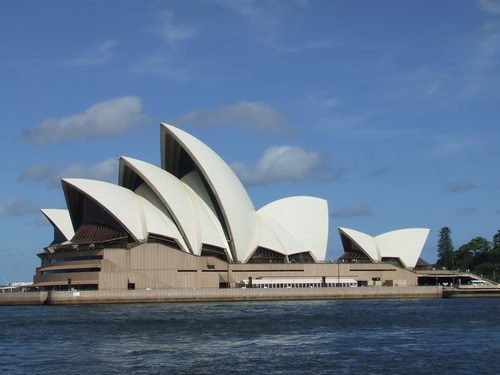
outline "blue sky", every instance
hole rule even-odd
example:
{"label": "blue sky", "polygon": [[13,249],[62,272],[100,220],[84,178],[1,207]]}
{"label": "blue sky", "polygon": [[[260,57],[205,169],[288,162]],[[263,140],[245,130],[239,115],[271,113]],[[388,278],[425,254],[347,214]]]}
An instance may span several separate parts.
{"label": "blue sky", "polygon": [[422,257],[434,262],[438,230],[449,225],[456,247],[479,235],[490,239],[500,227],[500,146],[500,0],[435,1],[280,1],[196,0],[190,1],[123,1],[49,2],[18,1],[3,5],[0,14],[0,138],[2,185],[0,200],[1,245],[0,282],[30,280],[39,261],[36,254],[52,240],[52,230],[39,213],[40,208],[64,208],[66,203],[58,180],[62,177],[85,177],[117,182],[117,157],[124,155],[159,164],[159,121],[166,121],[185,129],[209,145],[231,165],[245,183],[256,208],[283,196],[312,195],[328,199],[330,214],[329,260],[342,254],[336,227],[343,226],[375,235],[403,227],[430,227],[432,231]]}

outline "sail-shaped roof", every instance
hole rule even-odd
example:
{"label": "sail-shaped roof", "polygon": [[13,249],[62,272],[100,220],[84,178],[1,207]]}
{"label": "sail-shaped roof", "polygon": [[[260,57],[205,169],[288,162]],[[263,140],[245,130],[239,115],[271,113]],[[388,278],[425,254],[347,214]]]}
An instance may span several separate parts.
{"label": "sail-shaped roof", "polygon": [[126,173],[126,168],[128,168],[134,173],[138,175],[154,192],[161,201],[168,211],[191,252],[195,254],[199,254],[201,250],[201,246],[200,227],[197,210],[184,184],[172,175],[158,167],[149,163],[139,160],[127,157],[120,157],[120,166],[119,181],[120,185],[130,189],[135,190],[133,175]]}
{"label": "sail-shaped roof", "polygon": [[380,250],[381,257],[388,257],[399,258],[406,267],[415,267],[428,237],[430,229],[426,228],[407,228],[388,232],[375,237],[377,245]]}
{"label": "sail-shaped roof", "polygon": [[[326,200],[314,197],[306,196],[295,196],[277,200],[272,202],[258,210],[259,215],[264,215],[271,218],[282,227],[296,239],[296,246],[300,244],[303,248],[301,252],[310,251],[317,260],[324,260],[326,255],[328,236],[328,205]],[[299,251],[293,251],[289,248],[287,253],[291,254]]]}
{"label": "sail-shaped roof", "polygon": [[49,221],[63,236],[65,240],[70,240],[75,234],[71,220],[70,215],[67,209],[40,209],[43,214]]}
{"label": "sail-shaped roof", "polygon": [[409,228],[392,231],[373,237],[365,233],[346,228],[339,228],[340,234],[345,236],[350,240],[357,244],[357,248],[366,254],[372,262],[381,262],[385,258],[395,258],[399,259],[403,266],[410,268],[415,268],[428,236],[430,229],[426,228]]}
{"label": "sail-shaped roof", "polygon": [[180,179],[194,168],[200,172],[209,195],[212,199],[210,203],[214,206],[228,241],[235,260],[241,261],[247,258],[251,252],[255,249],[257,241],[256,234],[257,218],[255,209],[246,191],[238,178],[231,169],[212,149],[196,138],[180,129],[167,124],[161,124],[161,143],[162,167]]}
{"label": "sail-shaped roof", "polygon": [[339,230],[340,234],[345,236],[356,244],[358,249],[362,251],[371,261],[376,262],[380,261],[380,255],[378,251],[377,245],[373,237],[369,235],[362,232],[347,228],[340,227]]}
{"label": "sail-shaped roof", "polygon": [[95,180],[73,178],[61,180],[69,211],[45,210],[44,213],[65,238],[92,241],[101,227],[107,230],[105,238],[124,238],[126,231],[128,241],[144,242],[148,240],[150,234],[175,240],[181,249],[195,255],[208,254],[214,251],[220,255],[223,249],[229,261],[246,263],[259,248],[284,255],[310,253],[314,260],[325,260],[328,231],[328,209],[326,200],[302,196],[285,198],[271,203],[256,211],[243,185],[229,166],[209,147],[191,135],[171,125],[161,124],[161,150],[162,168],[143,161],[128,157],[120,157],[119,186]]}
{"label": "sail-shaped roof", "polygon": [[82,213],[80,208],[73,198],[71,192],[75,190],[87,197],[91,199],[97,204],[104,209],[118,222],[119,222],[136,241],[141,242],[147,238],[147,228],[143,208],[138,196],[133,192],[125,188],[109,183],[95,180],[71,178],[72,179],[62,179],[63,188],[74,228],[77,229],[81,221]]}

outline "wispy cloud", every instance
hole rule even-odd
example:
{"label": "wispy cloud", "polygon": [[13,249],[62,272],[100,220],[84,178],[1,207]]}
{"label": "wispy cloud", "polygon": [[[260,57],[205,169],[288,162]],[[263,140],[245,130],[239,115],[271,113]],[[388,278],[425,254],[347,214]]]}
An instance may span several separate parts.
{"label": "wispy cloud", "polygon": [[448,192],[453,192],[451,193],[468,191],[478,189],[479,185],[469,182],[459,182],[457,183],[450,183],[445,186],[445,190]]}
{"label": "wispy cloud", "polygon": [[165,10],[160,12],[155,18],[149,31],[158,37],[162,40],[161,46],[157,48],[133,64],[131,68],[132,72],[153,75],[170,80],[179,81],[188,81],[192,79],[197,69],[196,63],[183,57],[185,44],[192,39],[198,34],[198,26],[191,25],[177,21],[175,14],[169,10]]}
{"label": "wispy cloud", "polygon": [[396,76],[390,76],[386,77],[387,82],[391,84],[395,84],[394,91],[392,96],[398,98],[418,100],[432,100],[441,96],[443,92],[453,79],[449,77],[450,72],[443,72],[435,67],[420,66],[412,70]]}
{"label": "wispy cloud", "polygon": [[381,126],[376,118],[382,115],[378,112],[368,112],[349,115],[339,115],[335,114],[324,116],[319,122],[319,128],[328,133],[337,136],[362,138],[391,138],[407,136],[414,136],[420,134],[421,129],[417,128]]}
{"label": "wispy cloud", "polygon": [[360,205],[340,208],[332,212],[331,212],[330,216],[334,218],[345,218],[358,217],[371,216],[373,212],[371,207],[367,204],[362,204]]}
{"label": "wispy cloud", "polygon": [[40,164],[32,164],[25,169],[17,179],[19,181],[43,181],[53,179],[51,178],[56,174],[53,168],[49,166]]}
{"label": "wispy cloud", "polygon": [[285,145],[286,146],[276,146],[268,148],[261,157],[254,165],[250,165],[240,162],[234,162],[231,166],[244,184],[249,185],[265,184],[284,181],[300,181],[314,176],[324,168],[325,164],[324,160],[321,154],[314,152],[306,151],[298,147]]}
{"label": "wispy cloud", "polygon": [[100,102],[93,105],[81,113],[66,117],[48,119],[43,121],[34,128],[29,130],[24,133],[24,138],[32,143],[41,144],[55,143],[86,138],[115,136],[129,130],[145,118],[142,108],[142,99],[132,96],[127,96],[107,101]]}
{"label": "wispy cloud", "polygon": [[481,72],[487,72],[490,68],[500,66],[498,59],[500,52],[500,33],[496,32],[490,32],[492,33],[487,33],[480,39],[478,41],[475,48],[475,52],[471,59],[471,63],[473,70]]}
{"label": "wispy cloud", "polygon": [[489,13],[495,15],[500,14],[500,1],[498,0],[479,0],[479,4],[480,8]]}
{"label": "wispy cloud", "polygon": [[309,40],[299,40],[296,36],[290,41],[288,37],[291,26],[287,22],[287,15],[296,8],[301,12],[303,7],[307,6],[308,2],[304,0],[290,1],[264,1],[242,0],[211,0],[212,2],[231,11],[240,16],[248,27],[248,30],[255,36],[257,41],[263,46],[275,54],[288,54],[297,53],[309,50],[329,48],[333,42],[329,39]]}
{"label": "wispy cloud", "polygon": [[86,51],[82,55],[74,57],[65,58],[61,61],[62,65],[70,67],[95,66],[105,64],[111,62],[114,54],[114,50],[118,42],[114,40],[107,40],[96,45]]}
{"label": "wispy cloud", "polygon": [[57,180],[58,173],[56,169],[47,165],[39,164],[33,164],[29,166],[18,176],[17,180],[23,182],[27,181],[44,182],[48,182],[51,187],[57,186]]}
{"label": "wispy cloud", "polygon": [[332,97],[325,93],[317,93],[311,94],[306,95],[305,102],[306,106],[315,112],[322,113],[329,112],[334,109],[338,107],[340,101],[336,98]]}
{"label": "wispy cloud", "polygon": [[313,41],[308,41],[301,43],[288,45],[269,38],[267,45],[277,54],[289,54],[305,52],[309,50],[321,49],[328,48],[332,46],[332,41],[328,39]]}
{"label": "wispy cloud", "polygon": [[204,126],[244,128],[265,133],[271,133],[289,135],[293,133],[293,128],[289,122],[279,111],[269,104],[261,102],[240,101],[238,103],[225,106],[209,111],[205,110],[195,110],[184,114],[172,120],[175,124],[188,127]]}
{"label": "wispy cloud", "polygon": [[497,30],[489,33],[485,33],[477,42],[471,58],[468,63],[465,78],[466,88],[467,90],[465,94],[471,96],[475,96],[487,92],[492,89],[495,90],[497,89],[500,76],[498,70],[500,67],[500,34]]}
{"label": "wispy cloud", "polygon": [[35,164],[28,167],[18,178],[19,181],[26,181],[47,182],[50,187],[58,187],[61,178],[86,178],[104,181],[112,182],[117,180],[118,166],[118,158],[110,158],[94,164],[88,164],[79,162],[70,164],[62,168],[58,169],[45,165]]}
{"label": "wispy cloud", "polygon": [[105,181],[110,181],[117,180],[118,166],[118,158],[110,158],[94,164],[76,163],[71,164],[65,167],[59,171],[59,177],[70,178],[87,178]]}
{"label": "wispy cloud", "polygon": [[457,137],[450,134],[441,134],[430,137],[431,144],[429,148],[424,151],[423,158],[428,160],[454,158],[458,157],[469,154],[467,153],[472,150],[477,150],[481,145],[483,141],[480,140],[473,137]]}
{"label": "wispy cloud", "polygon": [[183,42],[192,38],[197,34],[197,27],[192,25],[188,25],[184,23],[176,22],[175,17],[173,12],[166,10],[164,10],[157,15],[157,18],[155,23],[151,30],[163,39],[168,45],[172,45],[178,43]]}
{"label": "wispy cloud", "polygon": [[13,199],[0,203],[0,216],[9,217],[26,215],[29,214],[33,214],[37,210],[32,204],[32,203],[26,200],[18,198],[13,198]]}
{"label": "wispy cloud", "polygon": [[498,30],[500,29],[500,20],[495,19],[493,20],[487,20],[482,26],[482,30],[489,32],[493,31]]}
{"label": "wispy cloud", "polygon": [[[455,106],[474,98],[496,94],[500,78],[499,70],[500,64],[500,36],[498,19],[486,21],[476,32],[461,37],[448,40],[441,58],[425,62],[415,66],[410,66],[403,71],[393,63],[384,66],[384,74],[380,74],[381,85],[389,87],[392,93],[391,100],[411,100],[422,101],[442,106]],[[392,70],[399,71],[393,75]],[[450,64],[451,59],[454,63]]]}

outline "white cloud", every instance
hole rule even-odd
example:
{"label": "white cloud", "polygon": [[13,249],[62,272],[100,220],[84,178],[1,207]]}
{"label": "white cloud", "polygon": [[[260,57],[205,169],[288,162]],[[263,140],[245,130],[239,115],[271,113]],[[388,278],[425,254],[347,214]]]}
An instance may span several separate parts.
{"label": "white cloud", "polygon": [[4,216],[8,217],[25,215],[35,213],[36,209],[31,203],[23,199],[17,198],[13,198],[13,199],[0,203],[0,216]]}
{"label": "white cloud", "polygon": [[265,2],[258,2],[254,0],[211,0],[212,2],[221,6],[229,9],[243,16],[248,17],[254,17],[259,13],[259,9],[258,5],[261,5]]}
{"label": "white cloud", "polygon": [[132,72],[150,74],[163,78],[176,81],[186,81],[192,79],[198,64],[192,60],[188,60],[183,57],[184,45],[187,41],[195,37],[198,32],[197,28],[191,25],[175,21],[173,12],[166,10],[159,13],[156,18],[153,25],[148,31],[160,37],[164,42],[160,47],[143,57],[131,67]]}
{"label": "white cloud", "polygon": [[463,83],[461,87],[457,90],[458,94],[455,94],[459,100],[464,100],[484,94],[488,92],[496,92],[497,90],[499,79],[498,69],[500,65],[499,61],[500,57],[500,33],[496,32],[483,33],[476,39],[468,57],[465,61],[462,71],[457,73],[460,74],[459,82]]}
{"label": "white cloud", "polygon": [[[260,43],[274,53],[279,54],[283,54],[298,53],[309,50],[322,49],[331,47],[332,43],[331,39],[309,40],[305,40],[306,35],[301,35],[297,36],[295,32],[296,23],[289,20],[287,16],[291,10],[301,12],[307,4],[307,0],[297,0],[293,2],[287,1],[265,1],[243,0],[210,0],[214,3],[233,12],[241,17],[248,26],[250,33],[254,34]],[[290,35],[295,36],[290,39]]]}
{"label": "white cloud", "polygon": [[66,66],[76,67],[81,66],[92,66],[105,64],[111,61],[113,56],[114,50],[117,44],[116,40],[107,40],[96,45],[84,52],[84,54],[80,56],[71,58],[67,58],[63,59],[62,64]]}
{"label": "white cloud", "polygon": [[341,208],[332,212],[330,216],[332,217],[339,218],[361,217],[366,216],[371,216],[372,214],[372,210],[370,206],[366,204],[364,204],[357,206],[347,207]]}
{"label": "white cloud", "polygon": [[499,65],[498,59],[500,52],[500,33],[494,32],[487,35],[482,39],[478,41],[476,48],[476,52],[472,60],[474,66],[475,64],[476,69],[482,72],[491,68]]}
{"label": "white cloud", "polygon": [[500,29],[500,21],[496,20],[487,20],[482,26],[482,30],[486,31],[487,32],[493,32],[499,29]]}
{"label": "white cloud", "polygon": [[172,45],[176,43],[182,42],[192,38],[196,35],[197,29],[193,26],[174,22],[174,13],[170,11],[161,11],[158,16],[158,20],[156,24],[153,28],[153,32],[160,36],[167,44]]}
{"label": "white cloud", "polygon": [[414,136],[420,134],[420,129],[416,128],[379,126],[376,118],[381,116],[382,112],[368,112],[349,115],[336,115],[338,114],[327,115],[318,121],[320,129],[336,137],[344,136],[345,137],[354,137],[359,138],[364,137],[385,138],[383,139],[405,136]]}
{"label": "white cloud", "polygon": [[288,45],[289,44],[280,43],[271,39],[270,39],[267,44],[276,54],[287,54],[298,53],[310,50],[323,49],[331,47],[333,43],[332,40],[326,39],[325,40],[309,41],[297,44],[293,43]]}
{"label": "white cloud", "polygon": [[318,94],[307,94],[305,101],[307,106],[313,110],[317,112],[329,112],[334,109],[339,105],[339,100],[335,98],[330,97],[325,93],[320,93]]}
{"label": "white cloud", "polygon": [[471,136],[467,137],[459,138],[449,134],[441,134],[430,138],[432,143],[430,148],[424,150],[423,157],[424,159],[428,160],[457,158],[467,156],[472,151],[479,149],[484,146],[482,141]]}
{"label": "white cloud", "polygon": [[255,165],[249,166],[240,162],[234,162],[231,166],[243,183],[248,185],[261,184],[283,181],[299,181],[311,177],[321,170],[324,165],[323,158],[319,153],[306,151],[298,147],[284,145],[286,146],[275,146],[267,149]]}
{"label": "white cloud", "polygon": [[429,68],[430,67],[419,67],[414,70],[406,73],[399,76],[391,77],[389,81],[399,81],[399,85],[396,89],[394,95],[397,98],[412,98],[420,100],[426,100],[433,99],[442,95],[442,89],[443,91],[450,82],[449,71],[444,72]]}
{"label": "white cloud", "polygon": [[43,181],[51,178],[55,175],[55,170],[48,166],[40,164],[32,164],[28,168],[24,170],[18,178],[19,181],[26,181],[30,180],[35,181]]}
{"label": "white cloud", "polygon": [[41,182],[46,181],[52,187],[58,187],[61,178],[86,178],[111,182],[117,180],[118,166],[118,158],[110,158],[94,164],[87,164],[79,162],[68,165],[60,169],[52,168],[44,165],[36,164],[30,166],[20,175],[18,179],[24,181],[34,181]]}
{"label": "white cloud", "polygon": [[58,174],[60,178],[86,178],[104,181],[108,181],[117,180],[118,164],[118,158],[110,158],[92,165],[88,165],[84,163],[74,163],[67,166],[60,170]]}
{"label": "white cloud", "polygon": [[76,114],[68,117],[47,119],[40,123],[36,127],[25,132],[24,136],[31,142],[41,144],[53,143],[95,137],[104,137],[117,135],[130,129],[138,123],[144,116],[142,109],[142,102],[140,98],[131,96],[127,96],[107,101],[100,102],[91,106],[82,113]]}
{"label": "white cloud", "polygon": [[290,134],[294,132],[288,120],[277,110],[272,106],[266,103],[258,102],[241,101],[237,103],[221,107],[211,111],[203,110],[196,110],[182,115],[174,119],[173,122],[182,126],[217,126],[243,128],[254,130],[266,133]]}
{"label": "white cloud", "polygon": [[498,0],[479,0],[479,6],[485,11],[491,14],[500,14],[500,1]]}
{"label": "white cloud", "polygon": [[497,28],[499,24],[497,20],[487,22],[482,28],[483,30],[467,38],[463,38],[460,43],[455,45],[456,49],[451,54],[456,64],[451,65],[420,67],[413,71],[393,79],[398,83],[398,87],[394,90],[396,98],[413,98],[421,100],[431,100],[436,103],[455,106],[474,98],[490,93],[496,94],[500,77],[498,71],[500,64],[500,34]]}

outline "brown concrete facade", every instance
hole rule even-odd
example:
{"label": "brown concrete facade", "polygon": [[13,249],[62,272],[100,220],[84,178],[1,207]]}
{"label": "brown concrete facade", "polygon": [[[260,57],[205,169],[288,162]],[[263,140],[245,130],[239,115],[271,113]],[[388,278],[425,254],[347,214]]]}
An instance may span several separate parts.
{"label": "brown concrete facade", "polygon": [[71,287],[78,289],[118,290],[135,289],[220,288],[234,288],[242,285],[242,281],[251,279],[301,279],[312,278],[355,279],[360,286],[392,286],[409,287],[417,285],[417,273],[390,264],[376,263],[325,263],[315,264],[311,263],[261,264],[230,264],[216,258],[195,256],[159,243],[144,243],[131,248],[106,248],[98,250],[59,249],[52,253],[39,254],[42,259],[41,267],[37,268],[34,282],[36,286],[59,289],[67,289],[70,280]]}

